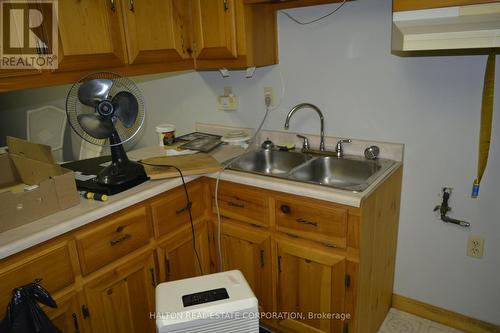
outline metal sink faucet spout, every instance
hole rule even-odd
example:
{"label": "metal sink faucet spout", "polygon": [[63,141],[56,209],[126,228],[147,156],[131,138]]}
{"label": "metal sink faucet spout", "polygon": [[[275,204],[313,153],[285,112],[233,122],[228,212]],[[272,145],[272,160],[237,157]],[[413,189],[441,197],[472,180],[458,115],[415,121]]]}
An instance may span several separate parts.
{"label": "metal sink faucet spout", "polygon": [[324,134],[324,117],[320,109],[316,106],[312,104],[308,103],[302,103],[295,106],[291,109],[287,115],[284,127],[285,129],[289,129],[289,123],[290,119],[295,112],[301,109],[306,108],[312,109],[316,111],[319,116],[320,120],[320,143],[319,150],[321,151],[325,151]]}

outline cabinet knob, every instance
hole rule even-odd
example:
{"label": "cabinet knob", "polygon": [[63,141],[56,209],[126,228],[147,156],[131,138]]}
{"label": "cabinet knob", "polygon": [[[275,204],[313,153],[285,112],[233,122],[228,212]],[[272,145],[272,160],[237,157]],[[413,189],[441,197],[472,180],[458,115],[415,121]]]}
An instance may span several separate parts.
{"label": "cabinet knob", "polygon": [[284,214],[288,214],[291,213],[291,208],[287,205],[282,205],[281,204],[280,209]]}

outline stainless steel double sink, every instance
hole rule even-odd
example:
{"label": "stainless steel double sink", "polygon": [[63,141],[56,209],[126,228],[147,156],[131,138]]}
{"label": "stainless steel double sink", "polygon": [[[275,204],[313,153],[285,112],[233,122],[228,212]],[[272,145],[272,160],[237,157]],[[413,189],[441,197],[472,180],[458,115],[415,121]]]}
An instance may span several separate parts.
{"label": "stainless steel double sink", "polygon": [[335,188],[359,192],[363,191],[396,162],[385,159],[369,160],[361,157],[353,156],[336,157],[334,156],[318,156],[307,153],[303,153],[294,151],[282,151],[270,149],[249,152],[232,161],[229,166],[229,169],[276,177],[284,179],[327,186]]}

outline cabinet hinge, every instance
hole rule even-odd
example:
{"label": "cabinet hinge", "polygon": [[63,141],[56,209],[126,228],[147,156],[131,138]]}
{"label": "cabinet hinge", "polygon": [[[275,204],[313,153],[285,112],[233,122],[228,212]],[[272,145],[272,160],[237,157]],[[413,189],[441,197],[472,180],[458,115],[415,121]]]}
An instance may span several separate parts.
{"label": "cabinet hinge", "polygon": [[265,267],[264,266],[264,250],[260,250],[260,260],[261,268]]}
{"label": "cabinet hinge", "polygon": [[348,274],[346,274],[345,279],[345,287],[348,288],[351,286],[351,276]]}
{"label": "cabinet hinge", "polygon": [[349,326],[347,322],[344,322],[343,325],[343,333],[349,333]]}
{"label": "cabinet hinge", "polygon": [[86,319],[90,317],[90,313],[88,308],[85,304],[81,307],[83,318]]}
{"label": "cabinet hinge", "polygon": [[283,257],[279,256],[278,257],[278,273],[281,273],[282,271],[281,262],[281,258]]}

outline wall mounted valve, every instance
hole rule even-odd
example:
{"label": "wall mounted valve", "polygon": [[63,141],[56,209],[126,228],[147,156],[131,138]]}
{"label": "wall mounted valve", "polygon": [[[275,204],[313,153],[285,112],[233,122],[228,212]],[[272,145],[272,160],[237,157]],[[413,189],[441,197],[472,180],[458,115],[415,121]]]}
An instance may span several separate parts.
{"label": "wall mounted valve", "polygon": [[445,222],[447,223],[451,223],[456,224],[463,227],[470,227],[470,223],[468,222],[452,218],[447,216],[448,212],[451,211],[451,207],[449,207],[448,202],[449,199],[451,194],[451,188],[443,188],[442,199],[443,199],[441,205],[436,206],[433,211],[440,211],[440,219]]}

